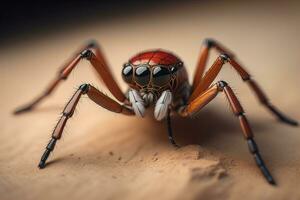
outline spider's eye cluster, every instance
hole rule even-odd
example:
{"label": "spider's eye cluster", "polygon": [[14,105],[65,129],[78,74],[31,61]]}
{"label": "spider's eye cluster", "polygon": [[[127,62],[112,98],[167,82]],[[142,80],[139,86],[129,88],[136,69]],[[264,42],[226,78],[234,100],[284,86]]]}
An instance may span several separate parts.
{"label": "spider's eye cluster", "polygon": [[140,86],[146,86],[150,83],[156,86],[164,86],[168,84],[171,79],[171,77],[175,75],[176,77],[177,72],[180,68],[180,64],[179,64],[169,67],[170,66],[158,65],[152,67],[146,64],[144,64],[137,66],[133,66],[129,63],[125,63],[123,67],[122,72],[122,77],[124,81],[130,84],[137,84]]}
{"label": "spider's eye cluster", "polygon": [[162,86],[167,84],[169,82],[170,78],[171,75],[169,70],[166,68],[160,66],[156,66],[153,70],[153,81],[152,81],[154,85]]}
{"label": "spider's eye cluster", "polygon": [[122,76],[124,81],[128,83],[131,83],[132,82],[133,74],[133,67],[131,65],[127,64],[125,64],[122,71]]}

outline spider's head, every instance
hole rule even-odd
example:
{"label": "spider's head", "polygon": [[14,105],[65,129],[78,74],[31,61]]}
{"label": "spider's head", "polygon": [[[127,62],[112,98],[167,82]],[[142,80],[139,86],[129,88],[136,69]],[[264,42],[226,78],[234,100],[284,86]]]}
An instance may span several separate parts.
{"label": "spider's head", "polygon": [[178,68],[182,66],[182,63],[178,63],[174,65],[150,65],[147,63],[140,64],[138,65],[134,65],[130,63],[126,63],[123,67],[122,72],[122,77],[125,82],[132,88],[138,91],[146,102],[150,100],[150,103],[156,100],[160,96],[163,91],[168,90],[174,90],[176,86],[177,74]]}
{"label": "spider's head", "polygon": [[140,116],[144,116],[145,108],[154,104],[154,115],[157,120],[160,120],[167,116],[167,111],[171,104],[177,105],[184,96],[183,91],[184,85],[188,84],[188,79],[186,71],[182,61],[176,56],[170,52],[159,49],[139,53],[131,58],[128,62],[123,65],[122,74],[123,80],[128,84],[131,89],[128,90],[128,99],[136,115]]}

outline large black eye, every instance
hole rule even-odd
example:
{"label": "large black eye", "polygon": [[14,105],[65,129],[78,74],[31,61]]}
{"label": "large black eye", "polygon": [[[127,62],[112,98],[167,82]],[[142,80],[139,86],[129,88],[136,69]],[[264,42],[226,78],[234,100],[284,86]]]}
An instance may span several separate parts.
{"label": "large black eye", "polygon": [[152,81],[154,85],[162,86],[167,84],[170,80],[170,73],[168,69],[164,67],[162,67],[158,66],[154,68],[153,73],[153,81]]}
{"label": "large black eye", "polygon": [[137,68],[136,67],[135,74],[135,79],[138,84],[143,86],[148,84],[150,79],[150,72],[147,66],[141,66]]}
{"label": "large black eye", "polygon": [[122,71],[122,76],[125,82],[130,83],[132,82],[133,69],[132,66],[129,65],[125,65]]}

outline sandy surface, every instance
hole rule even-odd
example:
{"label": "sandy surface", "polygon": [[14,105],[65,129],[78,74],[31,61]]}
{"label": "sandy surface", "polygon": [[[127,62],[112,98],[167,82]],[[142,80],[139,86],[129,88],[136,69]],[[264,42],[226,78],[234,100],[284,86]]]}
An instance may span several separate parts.
{"label": "sandy surface", "polygon": [[[143,13],[143,16],[117,19],[107,22],[85,24],[81,27],[70,30],[61,30],[57,33],[25,41],[17,45],[0,49],[1,112],[0,153],[0,200],[34,199],[210,199],[300,199],[300,153],[299,148],[300,136],[299,129],[276,122],[265,109],[259,105],[249,89],[229,67],[225,68],[220,78],[231,83],[245,108],[263,156],[278,183],[277,187],[268,186],[249,153],[237,121],[231,114],[226,99],[221,96],[202,111],[197,119],[190,120],[174,119],[174,127],[176,138],[183,147],[177,150],[168,143],[165,124],[154,121],[151,117],[151,113],[144,119],[123,116],[109,112],[91,103],[86,97],[81,100],[75,115],[68,125],[63,138],[49,159],[50,163],[46,169],[38,170],[37,164],[46,143],[65,103],[79,84],[88,82],[105,91],[104,86],[99,82],[87,62],[82,62],[68,80],[46,101],[33,112],[18,116],[11,115],[11,111],[17,106],[28,101],[40,92],[54,75],[58,67],[77,47],[90,38],[98,39],[101,44],[116,77],[125,91],[126,87],[119,76],[122,63],[138,51],[157,47],[172,50],[182,58],[188,67],[188,72],[192,75],[202,39],[209,36],[216,38],[233,50],[267,92],[272,101],[292,117],[300,120],[299,103],[299,54],[300,50],[299,39],[300,35],[298,5],[284,5],[272,6],[266,4],[259,8],[255,5],[230,5],[230,10],[225,3],[207,4],[183,5],[177,8],[158,10],[156,14],[149,12]],[[214,9],[219,16],[211,14]]]}

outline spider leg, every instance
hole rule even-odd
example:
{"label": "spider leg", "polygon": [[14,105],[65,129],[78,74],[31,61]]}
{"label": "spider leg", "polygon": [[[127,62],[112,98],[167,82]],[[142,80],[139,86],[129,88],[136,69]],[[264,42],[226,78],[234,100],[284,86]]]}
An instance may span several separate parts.
{"label": "spider leg", "polygon": [[79,87],[79,88],[74,94],[63,110],[62,115],[60,119],[55,127],[50,140],[42,156],[39,164],[39,168],[44,168],[46,164],[47,159],[52,151],[54,150],[56,143],[61,137],[65,126],[68,120],[68,119],[72,117],[77,104],[80,99],[82,95],[86,95],[93,101],[100,106],[109,110],[113,112],[120,113],[128,115],[134,115],[133,111],[125,106],[120,104],[114,100],[110,98],[92,86],[88,84],[84,84]]}
{"label": "spider leg", "polygon": [[196,66],[196,69],[193,80],[192,88],[195,89],[198,84],[200,83],[203,76],[204,72],[206,66],[210,51],[213,48],[217,49],[220,53],[225,53],[225,51],[227,55],[230,55],[230,57],[234,57],[234,54],[220,44],[215,41],[212,39],[205,39],[203,42],[202,47],[200,53],[199,59]]}
{"label": "spider leg", "polygon": [[200,110],[202,108],[215,98],[219,92],[224,92],[233,112],[238,119],[248,145],[250,153],[252,154],[255,160],[257,165],[266,179],[270,184],[275,185],[275,182],[271,174],[265,164],[261,156],[254,138],[251,128],[245,115],[242,107],[239,101],[234,93],[227,83],[223,81],[219,81],[219,82],[215,84],[205,91],[200,95],[190,102],[180,114],[183,116],[191,116],[197,114]]}
{"label": "spider leg", "polygon": [[168,109],[167,114],[167,123],[168,137],[170,142],[173,146],[178,148],[180,147],[176,142],[175,140],[174,140],[172,127],[170,113],[170,109]]}
{"label": "spider leg", "polygon": [[120,101],[120,102],[124,102],[125,96],[118,85],[114,79],[106,61],[105,60],[103,54],[100,49],[99,45],[94,41],[92,41],[77,51],[74,56],[65,63],[59,71],[56,78],[51,82],[44,92],[31,102],[15,110],[13,114],[19,114],[31,110],[39,104],[43,100],[51,94],[54,90],[62,81],[67,79],[70,74],[82,59],[87,59],[91,64],[105,84],[106,86],[116,99]]}
{"label": "spider leg", "polygon": [[[247,82],[249,86],[254,92],[260,102],[264,106],[274,115],[281,121],[294,126],[298,126],[298,122],[290,118],[277,109],[269,100],[266,95],[259,86],[252,78],[248,72],[232,57],[233,54],[229,52],[217,42],[213,40],[209,40],[205,43],[209,44],[203,49],[207,49],[208,52],[208,48],[215,47],[219,52],[223,53],[216,60],[210,69],[206,73],[202,78],[202,74],[204,69],[204,65],[200,65],[202,70],[200,75],[195,74],[196,81],[194,81],[193,90],[192,94],[190,98],[190,101],[194,100],[195,98],[209,87],[219,73],[225,63],[228,62],[238,73],[241,77],[243,81]],[[203,61],[198,63],[205,63]],[[200,70],[198,68],[196,72]],[[201,56],[200,59],[201,61]]]}

